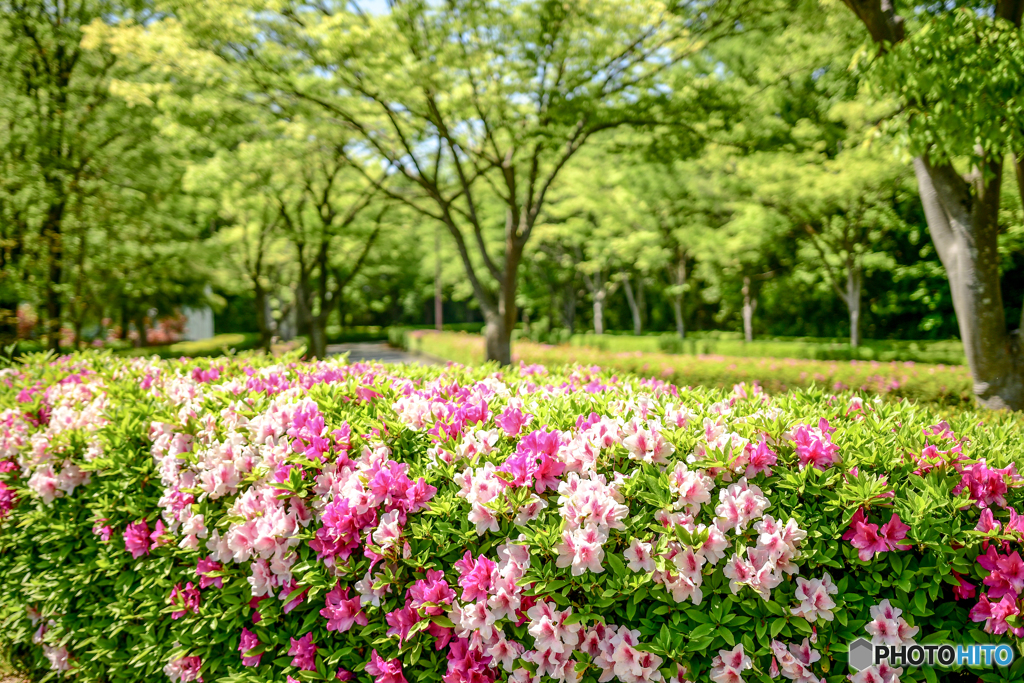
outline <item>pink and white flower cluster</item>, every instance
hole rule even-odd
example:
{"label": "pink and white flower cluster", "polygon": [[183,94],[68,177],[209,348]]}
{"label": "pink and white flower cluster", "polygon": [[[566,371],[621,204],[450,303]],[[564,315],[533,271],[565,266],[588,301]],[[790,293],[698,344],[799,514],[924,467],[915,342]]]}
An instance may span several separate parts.
{"label": "pink and white flower cluster", "polygon": [[[112,383],[131,382],[157,405],[148,429],[160,507],[144,518],[96,504],[89,518],[98,542],[137,572],[156,561],[178,563],[162,597],[173,628],[197,628],[213,615],[219,591],[244,589],[252,620],[230,642],[235,666],[260,667],[269,679],[318,671],[347,639],[366,639],[366,650],[331,665],[329,676],[346,681],[362,670],[377,683],[405,683],[412,648],[422,661],[438,650],[443,683],[577,682],[585,675],[622,683],[711,681],[742,683],[760,671],[801,683],[818,683],[830,649],[815,650],[818,634],[855,611],[825,567],[820,533],[792,502],[799,481],[827,481],[830,488],[866,486],[844,445],[842,425],[869,422],[864,405],[843,402],[825,417],[792,414],[755,386],[741,386],[707,404],[659,380],[621,381],[581,367],[556,375],[535,367],[483,375],[456,368],[408,373],[378,365],[230,360],[202,368],[139,360],[124,362],[111,377],[82,370],[26,393],[33,410],[7,409],[0,416],[0,519],[21,503],[17,492],[46,505],[92,486],[90,474],[103,465]],[[985,539],[983,594],[970,613],[990,633],[1024,636],[1017,624],[1024,592],[1024,562],[1012,544],[1024,540],[1024,520],[1007,502],[1021,481],[1014,468],[966,460],[963,440],[950,445],[952,430],[947,425],[924,435],[933,451],[907,457],[908,471],[953,473]],[[679,647],[676,625],[658,617],[714,614],[723,604],[765,607],[800,628],[757,638],[752,618],[716,656]],[[888,552],[907,552],[918,537],[893,509],[896,489],[884,481],[857,511],[843,537],[866,563]],[[919,631],[886,599],[871,609],[866,632],[877,644],[909,644]],[[176,648],[159,661],[170,681],[201,681],[213,663],[198,647]],[[902,671],[883,665],[859,674],[852,680],[893,682]],[[72,654],[39,641],[56,669],[74,666]],[[977,587],[958,574],[957,598],[973,597]],[[647,597],[635,618],[624,602],[642,591]]]}

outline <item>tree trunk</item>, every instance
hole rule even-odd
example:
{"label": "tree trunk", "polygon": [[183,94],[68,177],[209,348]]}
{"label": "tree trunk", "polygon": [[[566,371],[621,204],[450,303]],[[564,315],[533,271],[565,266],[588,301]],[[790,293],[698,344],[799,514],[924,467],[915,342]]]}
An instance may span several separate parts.
{"label": "tree trunk", "polygon": [[743,298],[742,313],[744,336],[744,340],[748,343],[753,341],[753,330],[752,328],[753,316],[757,306],[757,298],[752,294],[751,287],[751,278],[745,275],[743,279],[742,292]]}
{"label": "tree trunk", "polygon": [[148,332],[146,327],[145,318],[146,314],[144,309],[141,309],[136,315],[135,321],[137,333],[136,348],[146,347],[148,341]]}
{"label": "tree trunk", "polygon": [[1024,380],[1021,370],[1019,338],[1011,338],[1007,330],[1000,286],[998,244],[998,221],[1002,160],[988,160],[985,169],[976,169],[968,179],[962,178],[950,164],[933,165],[924,157],[914,158],[914,166],[930,233],[948,277],[961,338],[979,402],[989,409],[1024,409]]}
{"label": "tree trunk", "polygon": [[862,294],[862,275],[860,264],[854,259],[848,259],[847,270],[847,281],[846,302],[848,306],[850,322],[850,345],[858,348],[860,341],[860,319]]}
{"label": "tree trunk", "polygon": [[564,291],[562,316],[563,326],[568,330],[570,335],[574,332],[574,327],[576,312],[577,297],[576,290],[574,283],[570,281],[565,287]]}
{"label": "tree trunk", "polygon": [[317,315],[311,321],[309,333],[310,344],[309,355],[318,359],[323,359],[327,357],[326,348],[326,316]]}
{"label": "tree trunk", "polygon": [[12,296],[9,298],[5,297],[0,300],[0,344],[6,345],[18,341],[18,322],[17,313],[18,301]]}
{"label": "tree trunk", "polygon": [[673,309],[676,325],[677,332],[681,340],[685,338],[685,323],[683,313],[683,307],[687,277],[686,259],[680,259],[677,265],[675,276],[677,292],[673,296]]}
{"label": "tree trunk", "polygon": [[47,320],[45,328],[47,336],[47,347],[57,353],[60,353],[60,337],[62,305],[59,289],[62,278],[63,254],[62,233],[62,219],[65,205],[63,201],[50,204],[42,229],[47,251],[47,279],[45,287],[45,293]]}
{"label": "tree trunk", "polygon": [[[1007,331],[1000,284],[998,256],[998,217],[1003,158],[987,159],[967,177],[961,177],[950,163],[935,165],[926,156],[914,158],[914,168],[930,233],[948,277],[961,338],[973,381],[974,392],[980,404],[991,409],[1009,408],[1015,410],[1024,409],[1024,364],[1020,361],[1023,332],[1012,335]],[[905,37],[904,20],[895,12],[895,4],[887,0],[843,0],[865,25],[882,53]],[[995,16],[1009,21],[1019,29],[1024,13],[1024,4],[1019,0],[1001,0],[995,4]],[[1024,184],[1018,176],[1019,190],[1024,195]]]}
{"label": "tree trunk", "polygon": [[645,294],[644,278],[642,274],[638,275],[636,293],[636,300],[642,328],[646,328],[648,324],[648,317]]}
{"label": "tree trunk", "polygon": [[440,225],[435,228],[435,278],[434,307],[435,329],[439,332],[443,330],[443,289],[441,263],[441,238]]}
{"label": "tree trunk", "polygon": [[[311,327],[312,313],[310,303],[310,286],[308,274],[300,274],[299,282],[296,287],[295,300],[296,304],[295,308],[296,314],[296,331],[298,335],[311,335]],[[304,270],[300,265],[300,270]]]}
{"label": "tree trunk", "polygon": [[633,322],[634,335],[639,336],[642,334],[642,322],[640,314],[640,310],[632,289],[631,280],[628,275],[624,274],[622,280],[624,285],[624,289],[628,304],[630,309]]}
{"label": "tree trunk", "polygon": [[119,337],[121,341],[127,341],[129,338],[129,333],[130,317],[127,304],[126,302],[122,301],[120,319],[120,333]]}
{"label": "tree trunk", "polygon": [[501,275],[496,307],[492,305],[482,306],[485,319],[485,345],[487,361],[495,361],[502,366],[511,364],[511,336],[518,317],[518,311],[515,300],[517,287],[518,269],[522,256],[524,245],[511,234],[507,234],[506,239],[504,268]]}
{"label": "tree trunk", "polygon": [[603,318],[604,310],[604,301],[606,297],[606,292],[602,284],[601,288],[593,294],[593,304],[594,332],[598,335],[602,335],[604,331],[604,322]]}
{"label": "tree trunk", "polygon": [[267,293],[257,280],[255,287],[255,297],[256,319],[258,331],[260,335],[260,347],[269,353],[271,346],[271,328],[269,323]]}
{"label": "tree trunk", "polygon": [[592,279],[584,273],[584,281],[591,293],[592,299],[594,326],[594,332],[598,335],[602,335],[604,331],[604,304],[607,297],[607,287],[601,271],[594,272]]}
{"label": "tree trunk", "polygon": [[485,314],[485,335],[486,361],[494,360],[503,365],[511,364],[511,330],[506,325],[502,316]]}
{"label": "tree trunk", "polygon": [[339,317],[339,323],[340,327],[343,332],[348,329],[347,316],[347,311],[345,305],[344,291],[339,290],[337,293],[337,297],[335,302]]}

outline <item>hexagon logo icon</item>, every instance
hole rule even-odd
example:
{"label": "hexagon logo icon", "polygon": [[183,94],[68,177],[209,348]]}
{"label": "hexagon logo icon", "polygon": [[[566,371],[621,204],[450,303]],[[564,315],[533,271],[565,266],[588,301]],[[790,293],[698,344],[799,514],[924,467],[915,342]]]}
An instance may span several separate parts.
{"label": "hexagon logo icon", "polygon": [[848,663],[851,668],[857,671],[865,669],[872,665],[873,661],[873,648],[870,642],[863,638],[859,638],[850,644],[848,652]]}

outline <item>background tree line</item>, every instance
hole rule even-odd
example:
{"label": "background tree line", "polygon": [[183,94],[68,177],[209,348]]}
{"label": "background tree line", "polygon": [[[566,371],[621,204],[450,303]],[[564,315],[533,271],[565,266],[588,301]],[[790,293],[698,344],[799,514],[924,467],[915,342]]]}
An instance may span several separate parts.
{"label": "background tree line", "polygon": [[[576,332],[734,330],[744,334],[865,338],[961,338],[982,399],[995,406],[1024,404],[1017,337],[1024,286],[1020,276],[1024,131],[1018,84],[1024,80],[1020,1],[913,7],[879,0],[677,1],[346,1],[0,0],[0,323],[7,338],[33,333],[52,348],[136,330],[141,344],[154,320],[186,306],[213,305],[221,329],[258,331],[265,347],[276,336],[307,335],[312,355],[324,356],[329,333],[349,326],[433,322],[438,281],[446,319],[483,321],[489,358],[508,363],[513,329],[553,342]],[[33,330],[14,314],[27,304],[41,320]]]}

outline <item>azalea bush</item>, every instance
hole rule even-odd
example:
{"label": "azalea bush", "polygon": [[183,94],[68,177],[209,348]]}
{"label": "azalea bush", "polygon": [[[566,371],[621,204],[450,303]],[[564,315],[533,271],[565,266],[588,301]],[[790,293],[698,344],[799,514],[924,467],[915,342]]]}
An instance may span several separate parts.
{"label": "azalea bush", "polygon": [[[756,384],[772,394],[813,387],[835,391],[854,390],[883,396],[890,399],[905,399],[959,407],[973,405],[974,398],[969,370],[963,365],[924,364],[911,362],[837,361],[716,355],[682,356],[674,354],[639,351],[618,351],[582,346],[555,346],[519,340],[513,344],[513,360],[536,364],[559,365],[570,363],[590,364],[668,381],[681,386],[703,386],[729,388],[738,383]],[[411,349],[446,360],[482,363],[484,358],[484,341],[480,335],[415,330],[405,332],[393,340]],[[608,338],[616,343],[629,337]]]}
{"label": "azalea bush", "polygon": [[[186,362],[93,355],[31,359],[0,373],[0,644],[11,658],[49,678],[82,681],[277,681],[356,680],[375,683],[606,682],[855,681],[978,680],[960,672],[879,665],[854,674],[846,665],[847,644],[861,637],[886,645],[952,641],[1021,644],[1024,567],[1018,550],[1023,534],[1020,430],[1013,418],[965,413],[945,421],[921,406],[813,392],[769,396],[747,384],[728,391],[693,389],[576,366],[562,369],[391,366],[237,356]],[[980,670],[984,681],[1021,680],[1021,658],[1008,670]]]}

